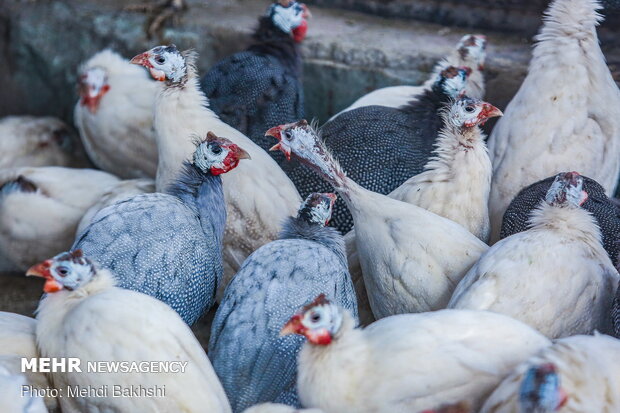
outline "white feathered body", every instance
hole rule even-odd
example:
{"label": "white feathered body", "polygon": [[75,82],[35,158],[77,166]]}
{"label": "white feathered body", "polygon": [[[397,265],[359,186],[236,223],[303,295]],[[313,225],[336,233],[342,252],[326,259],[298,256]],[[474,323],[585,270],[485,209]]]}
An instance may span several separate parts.
{"label": "white feathered body", "polygon": [[114,385],[150,388],[165,388],[165,397],[91,397],[61,398],[60,402],[63,413],[90,411],[146,412],[151,411],[227,413],[231,410],[224,392],[204,351],[189,328],[173,310],[162,302],[144,294],[114,287],[112,275],[106,270],[99,270],[96,276],[87,284],[73,291],[65,290],[47,295],[41,302],[37,311],[37,341],[42,357],[78,357],[84,367],[89,361],[188,362],[184,373],[152,373],[120,372],[104,374],[84,371],[80,372],[52,373],[54,385],[66,394],[68,386],[92,387],[97,388],[104,386],[112,393]]}
{"label": "white feathered body", "polygon": [[65,166],[82,167],[87,166],[85,160],[80,158],[80,153],[70,146],[76,142],[71,142],[70,132],[68,126],[60,120],[54,117],[8,116],[0,120],[0,169],[5,168],[48,166]]}
{"label": "white feathered body", "polygon": [[458,282],[488,247],[459,224],[416,206],[365,190],[358,185],[351,192],[352,201],[346,202],[353,215],[356,234],[355,241],[367,292],[374,317],[380,318],[395,314],[431,311],[445,308]]}
{"label": "white feathered body", "polygon": [[382,413],[417,412],[437,406],[465,401],[470,403],[475,411],[501,380],[521,362],[550,344],[547,339],[526,325],[501,315],[485,312],[444,310],[422,314],[403,314],[379,320],[364,329],[353,329],[353,320],[345,315],[342,327],[328,346],[304,344],[299,358],[298,389],[303,406],[318,407],[328,413],[354,412],[359,413]]}
{"label": "white feathered body", "polygon": [[74,121],[89,157],[100,168],[123,178],[154,178],[157,168],[157,149],[153,124],[153,108],[156,94],[161,87],[160,83],[151,79],[143,69],[129,62],[110,50],[105,50],[96,54],[81,67],[81,72],[98,66],[106,71],[110,88],[101,99],[97,111],[92,113],[78,101],[74,111]]}
{"label": "white feathered body", "polygon": [[494,128],[488,143],[493,167],[493,176],[490,199],[492,240],[498,240],[503,214],[510,202],[521,189],[542,179],[567,171],[576,171],[597,181],[604,187],[608,195],[612,195],[617,183],[620,166],[620,92],[612,78],[598,43],[595,27],[600,19],[596,11],[599,2],[592,0],[557,0],[552,3],[535,47],[527,76],[517,93]]}
{"label": "white feathered body", "polygon": [[77,226],[87,209],[100,200],[101,196],[112,186],[119,182],[118,178],[105,172],[91,169],[77,169],[58,167],[39,167],[37,168],[19,168],[0,171],[0,186],[21,176],[35,184],[38,189],[34,192],[11,191],[0,195],[0,250],[4,256],[0,265],[3,270],[25,270],[30,266],[69,248],[73,242]]}
{"label": "white feathered body", "polygon": [[191,71],[185,87],[171,87],[166,89],[158,96],[155,111],[155,125],[159,155],[159,164],[157,174],[157,189],[162,190],[175,178],[184,160],[190,159],[195,147],[191,138],[198,137],[204,138],[209,130],[217,135],[228,139],[249,153],[252,159],[240,163],[238,167],[222,176],[224,192],[227,209],[227,220],[224,241],[224,280],[220,292],[248,256],[261,246],[277,238],[283,221],[288,216],[295,215],[301,199],[294,185],[273,159],[261,148],[240,132],[223,122],[208,107],[208,101],[200,90],[196,74]]}
{"label": "white feathered body", "polygon": [[[4,394],[0,399],[0,411],[6,412],[17,411],[8,409],[9,406],[21,406],[20,399],[22,403],[29,400],[22,396],[22,385],[30,385],[37,389],[46,389],[51,387],[45,373],[27,371],[22,373],[21,358],[33,359],[39,357],[35,338],[36,321],[32,318],[9,312],[0,312],[0,370],[4,370],[4,374],[0,371],[0,386],[0,394]],[[44,408],[53,409],[57,408],[57,399],[47,396],[44,400]],[[5,386],[17,386],[13,392]],[[47,411],[39,408],[39,410],[33,409],[32,413],[40,411]],[[31,402],[36,406],[39,402]],[[16,398],[9,395],[19,396]]]}
{"label": "white feathered body", "polygon": [[0,411],[8,413],[47,413],[48,411],[42,398],[28,393],[24,393],[23,389],[28,388],[29,383],[25,376],[18,372],[7,370],[0,362]]}
{"label": "white feathered body", "polygon": [[535,328],[550,338],[564,337],[577,334],[590,334],[596,329],[600,331],[611,331],[610,313],[613,299],[620,277],[600,242],[600,231],[592,216],[582,208],[559,207],[543,204],[530,218],[531,228],[502,240],[490,248],[471,269],[459,284],[449,304],[449,308],[484,310],[498,312],[522,321]]}
{"label": "white feathered body", "polygon": [[575,336],[557,340],[554,345],[544,349],[538,354],[518,366],[513,373],[502,382],[485,403],[480,412],[485,413],[522,413],[519,404],[519,390],[527,370],[532,366],[549,363],[553,363],[557,369],[561,387],[568,396],[566,404],[559,409],[557,413],[581,413],[590,412],[611,413],[620,411],[620,373],[617,367],[620,363],[620,341],[605,335],[597,334],[593,336]]}

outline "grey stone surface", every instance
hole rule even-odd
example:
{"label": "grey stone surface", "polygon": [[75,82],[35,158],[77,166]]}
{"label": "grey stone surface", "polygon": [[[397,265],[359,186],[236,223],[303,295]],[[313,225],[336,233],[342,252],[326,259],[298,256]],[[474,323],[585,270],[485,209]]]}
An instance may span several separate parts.
{"label": "grey stone surface", "polygon": [[[161,32],[159,39],[149,40],[145,33],[147,17],[143,14],[122,11],[129,2],[118,0],[97,1],[91,0],[33,0],[29,1],[3,0],[0,12],[0,54],[6,63],[0,69],[3,86],[0,91],[0,116],[17,113],[52,114],[70,121],[73,105],[76,99],[75,74],[79,63],[104,47],[110,47],[129,57],[156,44],[173,42],[182,48],[194,47],[200,54],[199,69],[204,73],[216,60],[246,47],[258,15],[262,13],[268,3],[264,0],[188,0],[190,8]],[[304,81],[307,99],[307,115],[324,120],[363,94],[378,87],[403,83],[419,83],[425,79],[434,62],[447,53],[467,30],[411,21],[388,19],[350,11],[313,7],[314,18],[310,22],[309,36],[303,47],[306,58]],[[489,99],[501,107],[508,100],[525,74],[530,52],[528,41],[517,36],[488,32],[490,42],[488,67]]]}

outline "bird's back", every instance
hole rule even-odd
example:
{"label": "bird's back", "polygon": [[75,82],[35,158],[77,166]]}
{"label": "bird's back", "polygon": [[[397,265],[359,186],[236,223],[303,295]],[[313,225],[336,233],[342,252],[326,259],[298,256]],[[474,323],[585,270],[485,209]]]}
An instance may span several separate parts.
{"label": "bird's back", "polygon": [[[363,187],[378,193],[387,194],[413,176],[423,171],[424,166],[432,152],[434,143],[441,125],[441,121],[433,105],[416,103],[399,109],[380,106],[367,106],[345,112],[322,127],[322,135],[328,148],[332,151],[349,177]],[[330,186],[308,169],[300,165],[288,173],[303,197],[312,192],[326,192],[331,190]],[[344,233],[348,232],[353,224],[353,220],[342,199],[338,199],[335,205],[332,224]]]}
{"label": "bird's back", "polygon": [[269,401],[300,406],[295,389],[297,356],[303,342],[300,336],[279,337],[279,332],[289,318],[293,314],[319,294],[324,292],[328,298],[358,315],[355,294],[348,272],[341,259],[329,249],[317,242],[297,239],[276,240],[260,248],[248,258],[227,289],[213,323],[209,348],[209,353],[215,369],[230,399],[234,411],[240,411],[257,403]]}
{"label": "bird's back", "polygon": [[86,255],[114,273],[121,287],[141,292],[162,300],[176,310],[189,325],[195,322],[213,301],[216,283],[221,276],[221,252],[209,227],[201,227],[197,212],[177,198],[166,194],[157,193],[137,196],[104,208],[94,217],[92,222],[78,237],[73,247],[83,249]]}
{"label": "bird's back", "polygon": [[202,87],[209,100],[211,109],[219,115],[222,120],[242,132],[265,150],[269,149],[275,142],[264,134],[271,127],[299,120],[304,117],[303,106],[303,89],[295,72],[275,56],[244,50],[220,62],[209,71],[202,80]]}

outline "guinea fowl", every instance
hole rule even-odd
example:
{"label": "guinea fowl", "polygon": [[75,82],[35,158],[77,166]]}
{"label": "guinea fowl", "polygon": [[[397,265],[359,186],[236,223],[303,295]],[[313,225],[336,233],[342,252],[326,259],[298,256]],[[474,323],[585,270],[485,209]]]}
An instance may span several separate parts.
{"label": "guinea fowl", "polygon": [[290,314],[321,293],[325,293],[330,299],[349,310],[357,317],[357,307],[354,289],[348,272],[342,236],[333,228],[327,227],[336,195],[329,193],[323,194],[313,193],[302,204],[296,217],[290,217],[285,224],[279,240],[274,241],[261,247],[248,258],[227,288],[213,322],[209,346],[209,355],[226,391],[234,411],[239,412],[255,404],[263,402],[278,402],[300,407],[295,387],[297,356],[303,342],[299,337],[279,338],[278,333]]}
{"label": "guinea fowl", "polygon": [[620,362],[620,341],[604,335],[596,334],[592,336],[575,336],[557,340],[553,344],[520,365],[501,383],[485,403],[479,413],[519,413],[523,412],[544,413],[560,412],[565,413],[606,412],[620,412],[620,397],[619,388],[620,376],[617,367]]}
{"label": "guinea fowl", "polygon": [[85,167],[88,163],[79,148],[73,134],[65,123],[55,117],[9,116],[0,120],[0,169],[21,167],[58,166]]}
{"label": "guinea fowl", "polygon": [[[431,90],[425,92],[409,105],[398,108],[392,108],[380,106],[368,106],[349,111],[324,125],[320,131],[326,145],[338,159],[351,178],[364,188],[383,194],[389,193],[408,179],[421,172],[431,154],[438,132],[444,126],[440,113],[444,106],[461,92],[466,82],[467,70],[450,67],[439,74]],[[297,164],[287,169],[288,174],[303,196],[315,191],[329,191],[329,186],[302,165]],[[335,206],[332,224],[344,234],[350,230],[353,224],[353,219],[343,202],[339,200]]]}
{"label": "guinea fowl", "polygon": [[[265,131],[274,126],[295,121],[304,117],[304,104],[302,79],[302,59],[298,44],[305,38],[306,22],[309,12],[305,5],[288,0],[282,0],[271,5],[267,11],[267,15],[259,18],[259,24],[253,35],[253,43],[247,50],[234,54],[216,64],[203,78],[201,83],[211,108],[225,122],[243,133],[264,149],[268,150],[272,143],[264,136]],[[283,158],[279,153],[275,159],[282,162]]]}
{"label": "guinea fowl", "polygon": [[580,207],[589,195],[582,189],[583,179],[577,172],[561,173],[556,177],[543,202],[530,215],[530,229],[501,240],[484,253],[458,285],[450,302],[449,308],[493,311],[507,315],[529,324],[550,338],[564,337],[577,334],[590,334],[595,330],[611,332],[609,316],[620,276],[601,244],[600,231],[592,215]]}
{"label": "guinea fowl", "polygon": [[[82,372],[53,371],[51,375],[55,386],[65,389],[69,386],[83,388],[108,388],[108,397],[99,397],[91,391],[81,391],[77,397],[59,397],[62,412],[146,412],[200,412],[227,413],[231,411],[224,392],[204,351],[189,328],[173,310],[162,302],[144,294],[115,287],[114,276],[106,269],[97,267],[78,250],[64,253],[30,268],[26,274],[45,278],[44,290],[46,294],[38,306],[36,333],[37,343],[42,357],[78,358],[83,366],[104,360],[108,362],[143,363],[168,363],[169,373],[144,372],[143,368],[111,369],[104,374],[88,371],[82,366]],[[125,397],[128,389],[143,396]],[[146,391],[152,392],[151,396],[144,396]]]}
{"label": "guinea fowl", "polygon": [[[488,118],[501,115],[501,111],[488,103],[462,96],[452,104],[442,115],[445,126],[439,133],[434,154],[425,166],[425,171],[409,179],[387,196],[394,199],[412,204],[449,219],[459,224],[483,241],[487,240],[489,231],[488,198],[491,176],[491,166],[483,134],[478,126],[485,123]],[[358,299],[361,325],[366,325],[373,321],[363,281],[361,268],[355,244],[355,228],[345,236],[350,273],[354,282]]]}
{"label": "guinea fowl", "polygon": [[70,247],[74,239],[77,226],[86,211],[99,200],[106,191],[120,183],[116,177],[102,171],[87,169],[75,169],[59,167],[38,167],[0,170],[0,249],[1,253],[0,264],[0,271],[23,271],[31,265]]}
{"label": "guinea fowl", "polygon": [[104,208],[95,215],[91,223],[76,239],[73,249],[83,249],[88,256],[114,273],[120,287],[141,292],[162,300],[178,312],[187,324],[192,325],[214,302],[215,291],[222,277],[222,241],[226,219],[226,213],[221,175],[235,168],[241,159],[250,157],[245,151],[225,138],[218,137],[209,132],[205,140],[196,146],[192,162],[185,162],[183,171],[175,184],[171,185],[167,192],[139,195]]}
{"label": "guinea fowl", "polygon": [[599,45],[595,28],[602,18],[597,12],[601,5],[595,0],[554,0],[546,12],[543,26],[538,36],[527,76],[517,93],[505,110],[505,115],[495,126],[488,142],[494,170],[490,196],[491,240],[496,241],[499,236],[503,214],[515,195],[527,185],[566,170],[577,170],[600,183],[610,196],[616,186],[620,169],[620,93],[609,71]]}
{"label": "guinea fowl", "polygon": [[462,66],[471,68],[465,88],[466,95],[473,98],[482,99],[485,93],[484,72],[484,64],[486,56],[486,36],[480,35],[467,34],[461,38],[454,51],[435,65],[432,76],[421,86],[394,86],[378,89],[363,96],[341,112],[333,116],[330,120],[347,111],[366,106],[377,105],[397,108],[407,104],[426,91],[431,90],[437,74],[449,66]]}
{"label": "guinea fowl", "polygon": [[[45,373],[28,370],[24,371],[22,367],[22,359],[31,359],[39,357],[35,335],[36,321],[32,318],[17,314],[5,312],[0,312],[0,376],[4,376],[4,380],[0,377],[0,381],[14,382],[19,381],[36,389],[47,389],[51,387],[47,377]],[[44,405],[53,412],[58,406],[57,399],[46,393],[49,396],[44,398]],[[14,403],[16,399],[4,400],[0,396],[0,412],[12,412],[18,410],[2,409],[3,402]],[[18,395],[23,397],[20,384]],[[2,393],[3,386],[0,382],[0,392]]]}
{"label": "guinea fowl", "polygon": [[294,155],[316,172],[339,192],[352,212],[355,223],[355,241],[371,308],[375,317],[379,318],[394,314],[438,310],[446,306],[456,284],[488,246],[457,223],[416,206],[365,189],[348,177],[313,129],[304,120],[294,124],[282,125],[267,132],[280,140],[273,148],[282,150],[288,157]]}
{"label": "guinea fowl", "polygon": [[368,413],[418,412],[433,406],[467,402],[475,412],[491,392],[518,364],[550,344],[548,339],[524,324],[505,316],[484,311],[446,310],[417,314],[403,314],[382,319],[363,329],[356,329],[350,313],[321,296],[292,317],[282,330],[282,334],[300,334],[308,338],[299,355],[297,380],[300,399],[304,406],[320,408],[327,413],[353,412]]}
{"label": "guinea fowl", "polygon": [[244,163],[234,172],[224,175],[224,192],[228,214],[224,239],[224,280],[220,285],[225,286],[247,257],[255,250],[278,237],[280,223],[296,211],[301,199],[293,184],[269,154],[241,133],[220,120],[208,107],[208,101],[200,89],[195,66],[196,54],[191,52],[180,53],[175,46],[159,46],[133,58],[131,62],[145,66],[154,78],[165,83],[156,98],[154,122],[159,158],[156,187],[161,192],[172,182],[184,160],[190,157],[194,148],[190,137],[194,135],[203,136],[209,131],[228,138],[234,143],[244,148],[252,158],[252,162]]}
{"label": "guinea fowl", "polygon": [[[618,266],[618,256],[620,252],[620,245],[617,238],[620,233],[620,211],[612,199],[608,198],[603,187],[593,179],[583,176],[583,190],[587,192],[589,198],[580,206],[594,216],[601,231],[603,245],[613,263]],[[529,217],[532,211],[539,206],[541,201],[545,199],[546,194],[554,180],[556,176],[552,176],[537,182],[521,190],[512,201],[504,214],[500,237],[502,239],[527,229]]]}
{"label": "guinea fowl", "polygon": [[105,50],[96,54],[83,64],[79,71],[79,83],[80,99],[74,109],[74,121],[89,157],[97,167],[123,178],[134,178],[155,177],[157,166],[157,149],[153,127],[153,108],[155,97],[161,85],[153,80],[142,70],[111,50]]}

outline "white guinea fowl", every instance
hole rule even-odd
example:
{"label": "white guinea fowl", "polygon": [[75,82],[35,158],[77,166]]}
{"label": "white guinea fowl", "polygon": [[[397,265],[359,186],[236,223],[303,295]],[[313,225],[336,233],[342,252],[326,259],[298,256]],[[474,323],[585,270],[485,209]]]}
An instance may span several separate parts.
{"label": "white guinea fowl", "polygon": [[141,69],[111,50],[103,50],[92,57],[80,67],[78,75],[80,98],[74,109],[74,122],[79,132],[85,148],[90,158],[97,167],[123,178],[154,178],[157,170],[157,149],[153,124],[153,107],[156,95],[161,85],[153,80]]}
{"label": "white guinea fowl", "polygon": [[322,410],[313,408],[309,409],[297,408],[287,405],[283,404],[271,403],[263,403],[251,407],[243,411],[243,413],[324,413]]}
{"label": "white guinea fowl", "polygon": [[111,187],[101,195],[100,199],[95,203],[85,212],[80,221],[76,231],[76,237],[89,225],[96,214],[104,208],[117,202],[142,194],[155,192],[155,182],[150,179],[133,179],[121,181]]}
{"label": "white guinea fowl", "polygon": [[175,311],[161,301],[140,293],[115,287],[113,275],[107,270],[98,268],[78,251],[61,254],[29,269],[27,274],[45,278],[45,295],[38,307],[36,333],[37,343],[42,357],[77,357],[85,367],[88,362],[105,361],[148,362],[187,362],[183,372],[144,372],[131,370],[101,373],[89,372],[83,368],[81,372],[52,372],[53,384],[67,394],[67,386],[78,386],[82,388],[107,388],[111,396],[115,385],[124,389],[141,388],[155,390],[156,385],[160,390],[156,397],[96,397],[91,392],[74,397],[65,397],[58,399],[63,412],[95,411],[100,412],[192,412],[229,413],[231,410],[223,389],[206,355],[190,329]]}
{"label": "white guinea fowl", "polygon": [[[29,317],[7,312],[0,312],[0,371],[0,386],[0,411],[4,412],[21,411],[8,409],[8,405],[21,406],[18,400],[9,396],[13,392],[3,394],[3,391],[10,391],[4,387],[18,385],[16,394],[19,398],[34,405],[39,405],[36,401],[29,402],[28,398],[21,396],[22,385],[30,385],[37,389],[47,389],[51,387],[46,375],[40,372],[22,371],[22,358],[30,359],[39,357],[35,338],[36,321]],[[52,397],[45,397],[44,406],[53,411],[57,406],[57,400]]]}
{"label": "white guinea fowl", "polygon": [[0,262],[0,270],[9,271],[26,269],[31,265],[70,247],[73,242],[77,226],[87,209],[97,202],[110,187],[119,183],[118,178],[103,171],[57,167],[33,167],[0,170],[0,250],[3,256]]}
{"label": "white guinea fowl", "polygon": [[0,169],[31,166],[60,166],[83,167],[88,165],[72,136],[70,129],[65,123],[55,117],[9,116],[0,120]]}
{"label": "white guinea fowl", "polygon": [[380,318],[395,314],[436,310],[446,307],[455,286],[479,257],[489,247],[460,225],[450,220],[418,207],[365,189],[347,177],[312,127],[305,120],[293,124],[283,125],[271,129],[268,133],[280,140],[272,149],[281,149],[288,158],[293,154],[333,186],[342,196],[352,214],[355,226],[356,244],[366,289],[374,316]]}
{"label": "white guinea fowl", "polygon": [[361,107],[375,105],[394,107],[400,107],[410,102],[426,90],[430,90],[438,74],[444,69],[450,66],[461,67],[467,67],[471,69],[467,79],[466,92],[467,96],[480,99],[484,97],[485,90],[484,75],[484,64],[486,56],[486,36],[467,34],[461,38],[455,49],[445,58],[436,64],[430,77],[423,85],[415,86],[395,86],[378,89],[361,97],[348,107],[332,117],[332,119],[345,112]]}
{"label": "white guinea fowl", "polygon": [[327,413],[355,412],[360,413],[378,413],[419,412],[431,407],[457,403],[468,403],[475,412],[497,385],[520,363],[550,344],[548,339],[524,324],[505,316],[489,312],[445,310],[420,314],[403,314],[384,318],[363,329],[355,328],[353,319],[349,313],[320,297],[293,316],[283,329],[281,334],[300,334],[308,338],[299,355],[298,378],[298,392],[303,406],[320,408]]}
{"label": "white guinea fowl", "polygon": [[620,341],[604,335],[597,334],[593,336],[576,336],[560,339],[520,365],[502,382],[484,404],[479,413],[584,413],[588,412],[611,413],[620,411],[620,373],[617,367],[620,363]]}
{"label": "white guinea fowl", "polygon": [[227,220],[224,238],[224,277],[219,287],[220,294],[239,267],[250,254],[261,246],[278,238],[281,222],[287,217],[295,214],[301,199],[294,185],[269,154],[240,132],[220,120],[208,106],[208,101],[200,88],[195,66],[196,54],[192,52],[181,53],[173,46],[159,46],[133,58],[132,62],[146,67],[155,79],[166,82],[156,99],[154,121],[159,157],[156,184],[158,191],[167,186],[176,176],[184,160],[188,159],[193,152],[192,135],[204,136],[209,131],[226,138],[245,149],[253,160],[241,164],[233,171],[222,176],[227,209]]}
{"label": "white guinea fowl", "polygon": [[574,171],[558,175],[538,209],[531,212],[529,229],[505,238],[490,248],[471,269],[458,285],[448,308],[486,310],[505,314],[528,324],[550,338],[556,338],[579,334],[589,334],[596,330],[611,332],[610,313],[615,292],[620,278],[601,242],[600,230],[592,215],[579,206],[587,199],[587,194],[582,190],[583,178]]}
{"label": "white guinea fowl", "polygon": [[493,168],[493,177],[490,196],[491,240],[498,241],[503,214],[515,195],[527,185],[566,170],[576,170],[600,183],[605,189],[608,195],[612,195],[616,186],[620,169],[620,93],[610,73],[598,43],[596,27],[602,17],[596,12],[601,6],[597,0],[554,0],[548,9],[534,50],[527,77],[505,111],[505,115],[495,126],[488,142]]}
{"label": "white guinea fowl", "polygon": [[[501,115],[501,111],[488,103],[466,97],[461,97],[447,108],[443,115],[445,126],[438,136],[434,155],[425,166],[425,171],[409,179],[387,196],[394,199],[412,204],[449,219],[459,224],[483,241],[487,241],[489,233],[488,200],[491,176],[491,166],[483,134],[477,125],[484,124],[488,118]],[[372,321],[370,309],[368,307],[367,293],[364,288],[360,263],[355,244],[355,228],[345,236],[350,273],[356,287],[360,310],[360,322],[365,325]]]}

